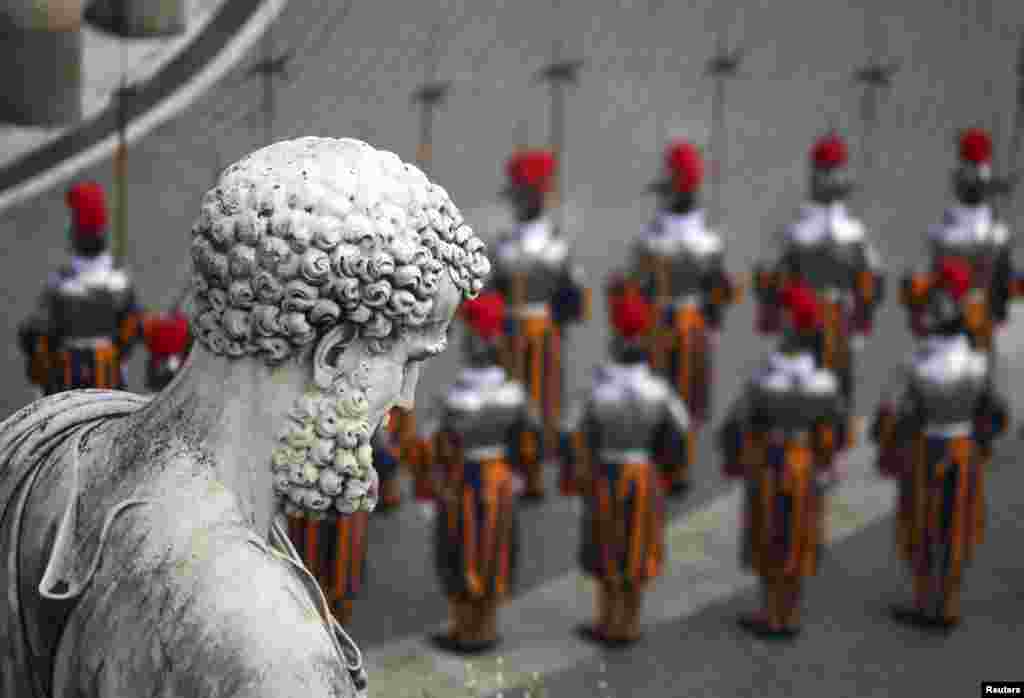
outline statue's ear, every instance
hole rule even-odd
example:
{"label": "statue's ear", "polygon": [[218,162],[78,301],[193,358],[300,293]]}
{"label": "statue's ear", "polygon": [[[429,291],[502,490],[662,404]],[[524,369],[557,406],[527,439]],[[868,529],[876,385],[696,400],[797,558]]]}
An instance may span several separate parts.
{"label": "statue's ear", "polygon": [[341,322],[325,334],[318,342],[313,358],[313,372],[314,383],[320,388],[325,390],[331,387],[343,371],[339,365],[341,356],[356,338],[357,328],[353,323]]}

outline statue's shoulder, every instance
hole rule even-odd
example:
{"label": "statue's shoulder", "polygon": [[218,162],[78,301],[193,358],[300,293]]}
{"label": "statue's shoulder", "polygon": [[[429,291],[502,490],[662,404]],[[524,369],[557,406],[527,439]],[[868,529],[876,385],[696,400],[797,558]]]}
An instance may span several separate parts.
{"label": "statue's shoulder", "polygon": [[[170,501],[147,512],[140,506],[132,523],[133,530],[150,532],[144,541],[135,535],[135,544],[121,545],[94,588],[75,615],[82,623],[64,638],[81,665],[126,667],[118,680],[124,692],[109,695],[150,695],[158,685],[174,686],[173,694],[209,698],[268,698],[280,696],[348,698],[356,695],[349,672],[331,640],[331,631],[319,611],[319,600],[293,564],[279,556],[241,519],[229,513],[199,521],[180,516],[173,522],[166,514]],[[76,683],[87,683],[91,676],[75,676]],[[211,501],[221,501],[215,492]]]}

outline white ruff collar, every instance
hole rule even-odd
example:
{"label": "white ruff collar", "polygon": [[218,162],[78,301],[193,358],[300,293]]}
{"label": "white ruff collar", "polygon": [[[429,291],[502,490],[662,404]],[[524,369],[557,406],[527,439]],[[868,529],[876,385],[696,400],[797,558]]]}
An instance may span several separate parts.
{"label": "white ruff collar", "polygon": [[519,238],[523,247],[527,252],[536,253],[542,251],[550,242],[552,238],[552,227],[550,222],[546,217],[542,217],[536,220],[521,224],[518,229]]}
{"label": "white ruff collar", "polygon": [[103,253],[93,258],[74,255],[71,258],[71,266],[74,272],[79,273],[102,272],[110,271],[113,267],[113,261],[110,253]]}
{"label": "white ruff collar", "polygon": [[987,229],[992,226],[993,220],[992,208],[986,204],[976,206],[969,206],[959,205],[948,208],[949,215],[953,222],[957,224],[977,229]]}
{"label": "white ruff collar", "polygon": [[693,233],[703,233],[706,229],[706,217],[704,209],[697,209],[685,214],[675,214],[663,211],[660,215],[660,228],[663,236],[676,238],[683,237]]}
{"label": "white ruff collar", "polygon": [[627,384],[631,384],[648,376],[650,372],[647,363],[630,364],[610,363],[603,365],[603,371],[608,381],[616,383]]}
{"label": "white ruff collar", "polygon": [[460,376],[461,382],[468,386],[479,387],[489,387],[503,384],[507,378],[503,368],[496,366],[483,368],[467,368],[463,369]]}

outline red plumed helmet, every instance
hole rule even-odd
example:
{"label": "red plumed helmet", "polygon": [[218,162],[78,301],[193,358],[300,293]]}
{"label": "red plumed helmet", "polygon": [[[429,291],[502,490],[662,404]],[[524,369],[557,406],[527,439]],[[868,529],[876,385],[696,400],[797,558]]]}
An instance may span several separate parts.
{"label": "red plumed helmet", "polygon": [[799,331],[808,331],[820,328],[822,324],[822,320],[820,308],[816,300],[810,303],[801,302],[795,305],[792,309],[792,323],[795,329]]}
{"label": "red plumed helmet", "polygon": [[481,338],[487,341],[492,340],[503,334],[504,330],[506,306],[503,296],[499,292],[491,291],[480,295],[475,299],[465,301],[462,306],[463,317],[472,330]]}
{"label": "red plumed helmet", "polygon": [[794,303],[798,302],[802,299],[810,298],[816,301],[816,295],[814,289],[801,280],[797,280],[787,284],[780,293],[779,300],[782,307],[788,309],[792,307]]}
{"label": "red plumed helmet", "polygon": [[938,276],[939,284],[957,301],[961,300],[971,287],[971,269],[967,262],[960,259],[947,257],[942,259],[939,265]]}
{"label": "red plumed helmet", "polygon": [[822,325],[822,312],[816,295],[813,289],[803,284],[792,284],[783,291],[782,304],[789,310],[792,324],[799,331],[805,331],[815,329]]}
{"label": "red plumed helmet", "polygon": [[163,357],[183,353],[187,350],[190,336],[188,318],[182,313],[176,312],[168,315],[161,314],[147,318],[144,324],[144,336],[147,349],[153,357]]}
{"label": "red plumed helmet", "polygon": [[83,235],[96,236],[104,234],[107,224],[107,212],[104,192],[101,186],[94,182],[82,182],[75,185],[67,192],[66,199],[67,205],[71,208],[74,224],[74,233]]}
{"label": "red plumed helmet", "polygon": [[960,160],[978,165],[989,163],[992,158],[993,147],[990,135],[986,130],[978,128],[971,128],[962,132],[960,139]]}
{"label": "red plumed helmet", "polygon": [[816,142],[811,152],[812,164],[819,169],[831,169],[846,166],[849,155],[847,143],[836,134],[832,133]]}
{"label": "red plumed helmet", "polygon": [[542,193],[549,191],[551,187],[556,168],[556,161],[554,155],[549,150],[537,149],[535,150],[526,150],[515,154],[508,161],[506,167],[507,176],[514,185],[532,188]]}
{"label": "red plumed helmet", "polygon": [[648,333],[654,325],[654,308],[636,289],[629,288],[610,299],[611,321],[614,329],[622,337],[629,340],[634,339]]}
{"label": "red plumed helmet", "polygon": [[678,193],[690,193],[696,191],[702,183],[704,172],[704,167],[702,155],[699,149],[691,143],[685,142],[679,142],[672,145],[666,152],[666,167],[671,178],[671,184],[672,190]]}

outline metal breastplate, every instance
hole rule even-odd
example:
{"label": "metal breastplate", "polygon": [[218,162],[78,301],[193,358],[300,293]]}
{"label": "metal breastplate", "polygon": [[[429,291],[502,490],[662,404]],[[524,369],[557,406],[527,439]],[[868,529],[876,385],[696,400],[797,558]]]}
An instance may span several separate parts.
{"label": "metal breastplate", "polygon": [[496,389],[476,390],[457,386],[445,399],[443,423],[446,428],[457,434],[464,451],[480,448],[504,448],[508,443],[511,431],[522,419],[526,398],[525,393],[518,383],[507,381]]}
{"label": "metal breastplate", "polygon": [[669,297],[676,299],[701,293],[703,280],[714,268],[721,256],[720,252],[701,253],[680,243],[671,250],[657,250],[646,244],[641,251],[641,264],[657,278],[663,271]]}
{"label": "metal breastplate", "polygon": [[790,245],[789,256],[795,272],[803,277],[809,285],[818,290],[831,289],[845,290],[851,288],[857,257],[858,245],[854,243],[842,243],[827,237],[822,240],[807,244],[794,242]]}
{"label": "metal breastplate", "polygon": [[972,420],[978,401],[985,389],[985,377],[974,372],[952,368],[942,371],[929,371],[920,364],[915,366],[912,375],[912,385],[920,401],[926,425],[932,427],[951,425]]}
{"label": "metal breastplate", "polygon": [[593,427],[597,433],[599,450],[629,451],[651,449],[658,430],[666,420],[666,389],[651,381],[643,381],[630,386],[625,390],[620,390],[615,387],[597,385],[591,396],[589,415]]}
{"label": "metal breastplate", "polygon": [[125,287],[109,283],[85,285],[71,281],[62,284],[52,291],[52,307],[53,321],[63,339],[74,339],[106,336],[115,338],[118,334],[121,315],[129,300],[129,290]]}
{"label": "metal breastplate", "polygon": [[819,393],[809,392],[798,386],[788,389],[770,389],[756,382],[753,387],[752,402],[753,412],[758,423],[773,427],[789,430],[802,430],[811,428],[815,421],[828,416],[834,409],[837,398],[835,392]]}
{"label": "metal breastplate", "polygon": [[[521,278],[523,283],[524,302],[528,304],[549,303],[556,294],[562,281],[569,258],[567,244],[560,237],[553,237],[550,243],[539,251],[527,251],[518,240],[507,241],[502,247],[498,260],[500,273],[508,279],[511,286],[510,293],[515,294],[516,278]],[[512,303],[520,300],[512,295]]]}

